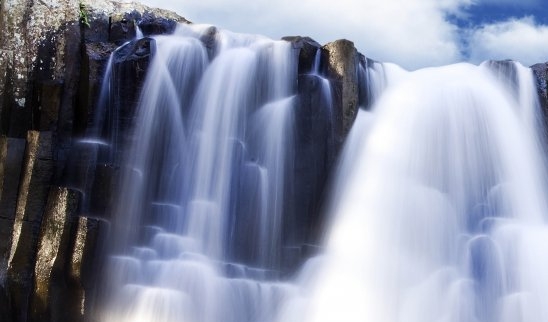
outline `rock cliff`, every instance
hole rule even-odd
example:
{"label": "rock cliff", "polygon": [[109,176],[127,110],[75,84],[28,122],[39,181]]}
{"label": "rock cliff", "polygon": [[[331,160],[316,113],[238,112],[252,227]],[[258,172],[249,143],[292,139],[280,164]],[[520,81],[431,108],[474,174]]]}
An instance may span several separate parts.
{"label": "rock cliff", "polygon": [[[1,1],[0,15],[0,129],[0,316],[2,321],[83,321],[93,303],[91,291],[95,286],[95,271],[99,266],[100,243],[106,224],[100,213],[108,199],[108,189],[115,172],[111,165],[100,163],[90,172],[89,152],[78,143],[88,130],[97,102],[106,65],[111,53],[119,44],[135,37],[137,22],[145,35],[172,32],[178,22],[185,23],[185,19],[171,12],[149,8],[137,3],[119,3],[108,1],[21,1]],[[82,177],[91,173],[95,176],[94,183],[101,186],[92,201],[96,208],[83,206]],[[125,75],[136,82],[144,75]]]}
{"label": "rock cliff", "polygon": [[[178,23],[189,23],[186,19],[168,11],[149,8],[138,3],[120,3],[103,0],[50,0],[34,1],[13,0],[0,2],[0,181],[0,317],[5,321],[80,321],[89,318],[94,303],[93,292],[96,282],[96,273],[101,265],[101,242],[107,229],[110,194],[118,182],[117,155],[105,155],[98,144],[82,141],[90,131],[109,131],[103,128],[94,128],[97,124],[93,117],[102,105],[99,97],[108,60],[118,46],[135,38],[138,26],[145,36],[172,32]],[[299,58],[296,92],[298,96],[295,171],[295,190],[293,212],[300,215],[286,223],[300,228],[287,237],[293,243],[308,245],[316,240],[322,224],[322,199],[335,159],[360,107],[367,108],[367,85],[357,70],[367,68],[366,60],[349,40],[338,40],[323,46],[307,37],[287,37]],[[120,132],[116,142],[123,146],[132,121],[133,111],[150,59],[154,54],[154,39],[146,37],[127,45],[113,56],[113,75],[123,82],[112,84],[111,108],[117,110],[116,119]],[[533,66],[544,111],[548,110],[547,79],[548,63]],[[322,114],[321,76],[330,80],[334,115]],[[211,35],[201,40],[211,49],[215,28],[211,28]],[[318,52],[321,58],[317,74],[312,71]],[[113,115],[104,111],[105,123],[113,122]],[[302,249],[297,258],[312,250]]]}

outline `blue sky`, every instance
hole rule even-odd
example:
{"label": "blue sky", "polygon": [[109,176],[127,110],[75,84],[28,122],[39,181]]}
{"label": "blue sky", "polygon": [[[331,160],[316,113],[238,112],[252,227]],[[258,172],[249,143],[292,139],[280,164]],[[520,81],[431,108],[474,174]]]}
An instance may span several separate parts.
{"label": "blue sky", "polygon": [[515,17],[534,16],[536,21],[543,24],[548,24],[548,2],[539,0],[531,1],[502,1],[498,0],[485,1],[485,0],[467,8],[471,19],[460,22],[464,24],[472,23],[477,25],[478,24],[490,23],[507,20],[508,18]]}
{"label": "blue sky", "polygon": [[396,63],[409,70],[423,67],[443,65],[463,61],[478,63],[487,59],[512,59],[520,61],[525,65],[548,61],[548,0],[338,0],[334,1],[315,0],[184,0],[176,2],[171,0],[140,0],[147,5],[173,10],[195,23],[208,23],[237,32],[262,34],[277,39],[289,35],[309,36],[323,44],[341,38],[352,40],[360,52],[369,57],[380,61]]}

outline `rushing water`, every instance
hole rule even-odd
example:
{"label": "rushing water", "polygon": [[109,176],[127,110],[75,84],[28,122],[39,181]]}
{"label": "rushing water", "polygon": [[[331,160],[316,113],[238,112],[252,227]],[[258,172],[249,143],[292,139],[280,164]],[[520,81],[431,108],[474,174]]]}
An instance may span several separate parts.
{"label": "rushing water", "polygon": [[[369,111],[360,110],[344,149],[332,190],[329,222],[325,236],[325,251],[307,261],[294,278],[280,279],[283,268],[283,227],[293,179],[296,57],[289,43],[222,31],[215,34],[212,46],[204,46],[211,30],[208,26],[180,27],[173,36],[156,36],[157,52],[151,64],[138,108],[133,143],[127,154],[115,207],[111,241],[113,254],[107,264],[102,321],[269,322],[548,322],[548,235],[543,127],[531,70],[511,62],[488,62],[478,66],[463,64],[407,72],[394,65],[371,62],[356,72],[368,82],[368,96],[373,105]],[[319,53],[311,72],[321,79],[322,99],[333,109],[330,82],[321,76]]]}
{"label": "rushing water", "polygon": [[107,281],[103,291],[107,299],[101,320],[106,321],[235,321],[265,321],[274,315],[279,301],[294,288],[274,281],[281,264],[281,232],[285,185],[289,183],[291,169],[293,116],[296,58],[289,43],[256,36],[238,35],[223,31],[215,34],[214,48],[206,48],[200,38],[212,30],[206,26],[182,27],[174,35],[156,37],[157,52],[151,64],[138,109],[133,144],[124,164],[121,187],[116,200],[111,244],[114,250],[107,263]]}
{"label": "rushing water", "polygon": [[548,297],[548,239],[545,162],[542,151],[542,141],[538,131],[541,117],[531,71],[517,64],[506,62],[476,66],[462,64],[407,73],[392,67],[385,70],[387,86],[375,105],[372,113],[361,112],[346,147],[332,213],[334,217],[328,235],[326,252],[302,278],[307,291],[299,310],[290,307],[281,320],[318,322],[337,321],[428,322],[519,322],[548,321],[548,308],[545,304]]}

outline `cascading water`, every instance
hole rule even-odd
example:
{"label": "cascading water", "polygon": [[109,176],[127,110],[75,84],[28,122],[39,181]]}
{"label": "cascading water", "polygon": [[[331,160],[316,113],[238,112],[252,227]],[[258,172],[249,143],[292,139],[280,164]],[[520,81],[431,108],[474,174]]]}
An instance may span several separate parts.
{"label": "cascading water", "polygon": [[[335,184],[325,251],[307,262],[294,280],[278,282],[284,263],[284,223],[293,179],[296,58],[289,43],[219,31],[211,42],[212,29],[207,26],[180,26],[174,35],[155,37],[157,49],[140,99],[132,145],[127,154],[115,207],[111,238],[114,254],[108,259],[101,321],[280,322],[548,322],[548,273],[548,237],[546,191],[541,118],[531,71],[513,62],[490,62],[477,66],[462,64],[408,73],[396,66],[369,61],[356,72],[368,83],[367,96],[373,111],[361,110],[346,143]],[[311,76],[320,78],[322,98],[333,109],[330,83],[320,75],[320,57],[317,53]]]}
{"label": "cascading water", "polygon": [[214,47],[206,47],[201,39],[213,30],[207,26],[180,26],[174,35],[156,37],[157,51],[151,64],[138,109],[133,145],[127,156],[119,194],[116,202],[112,232],[113,255],[108,260],[104,290],[106,304],[101,316],[101,321],[235,321],[269,321],[277,309],[277,304],[293,287],[275,281],[282,264],[281,243],[282,215],[286,199],[285,186],[289,184],[293,145],[292,139],[296,57],[289,43],[220,31],[215,34]]}
{"label": "cascading water", "polygon": [[330,322],[334,321],[421,322],[531,322],[548,321],[548,308],[545,304],[548,297],[548,238],[545,165],[538,128],[540,113],[531,71],[515,63],[505,61],[503,68],[492,62],[477,66],[462,64],[407,73],[396,70],[386,70],[387,88],[378,99],[372,114],[361,111],[347,145],[336,194],[332,224],[329,232],[325,255],[311,261],[302,276],[305,293],[297,306],[288,304],[280,321]]}

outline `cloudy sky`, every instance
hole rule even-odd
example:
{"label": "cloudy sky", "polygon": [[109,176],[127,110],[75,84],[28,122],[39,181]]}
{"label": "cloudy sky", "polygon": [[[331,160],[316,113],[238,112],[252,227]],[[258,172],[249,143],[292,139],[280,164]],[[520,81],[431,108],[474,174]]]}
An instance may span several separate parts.
{"label": "cloudy sky", "polygon": [[516,59],[527,65],[548,61],[548,0],[331,0],[179,0],[140,0],[148,5],[173,10],[195,23],[207,23],[237,32],[262,34],[275,39],[290,35],[310,36],[322,44],[341,38],[352,40],[360,52],[369,57],[384,62],[394,62],[408,69],[441,65],[463,61],[477,63],[487,59]]}

